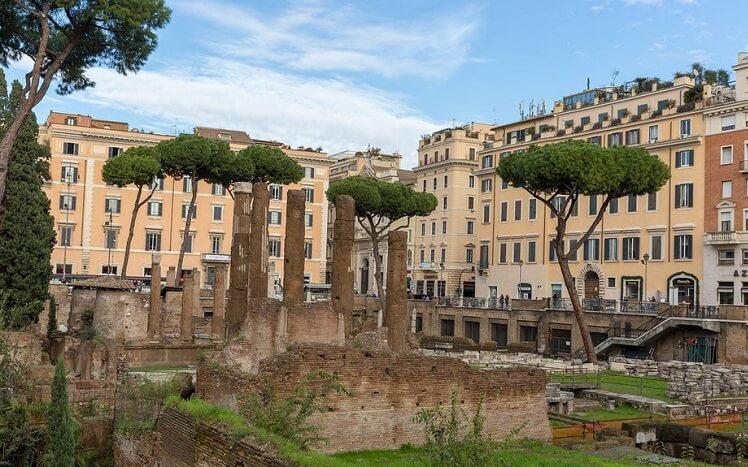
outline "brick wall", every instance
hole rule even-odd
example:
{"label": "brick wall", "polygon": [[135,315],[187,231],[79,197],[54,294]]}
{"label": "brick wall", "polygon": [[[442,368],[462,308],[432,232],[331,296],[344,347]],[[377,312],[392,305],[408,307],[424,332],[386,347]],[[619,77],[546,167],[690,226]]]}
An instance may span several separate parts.
{"label": "brick wall", "polygon": [[[704,216],[705,231],[712,232],[719,230],[717,209],[715,207],[722,199],[722,181],[732,180],[733,197],[728,200],[735,203],[734,218],[734,230],[745,230],[742,220],[743,210],[748,208],[748,199],[745,195],[746,191],[746,175],[740,172],[740,167],[744,157],[745,145],[748,138],[748,131],[736,131],[707,136],[705,150],[705,163],[708,168],[705,175],[704,196],[705,211]],[[721,150],[722,146],[733,146],[733,163],[724,165],[721,164]]]}
{"label": "brick wall", "polygon": [[242,392],[253,390],[258,381],[267,379],[275,386],[281,396],[292,390],[296,383],[310,372],[322,370],[336,373],[352,395],[330,394],[326,402],[327,410],[312,417],[311,422],[320,427],[323,435],[331,442],[324,450],[333,452],[368,449],[395,449],[406,443],[423,444],[425,439],[423,426],[412,421],[413,417],[419,410],[440,405],[448,407],[452,390],[458,391],[460,408],[471,415],[482,398],[487,433],[494,439],[501,439],[515,427],[524,426],[520,436],[541,439],[550,438],[544,393],[547,376],[543,371],[528,369],[509,369],[489,371],[479,371],[458,360],[446,357],[429,357],[418,354],[393,354],[322,345],[301,345],[292,350],[261,362],[257,376],[244,374],[208,357],[198,368],[197,387],[198,396],[214,402],[231,405]]}

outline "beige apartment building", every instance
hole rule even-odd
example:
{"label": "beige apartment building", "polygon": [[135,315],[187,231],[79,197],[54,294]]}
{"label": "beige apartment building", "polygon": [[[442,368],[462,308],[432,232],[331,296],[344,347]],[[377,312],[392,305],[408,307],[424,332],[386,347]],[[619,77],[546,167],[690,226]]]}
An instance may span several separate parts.
{"label": "beige apartment building", "polygon": [[439,204],[430,216],[413,219],[412,224],[415,259],[412,276],[413,284],[410,290],[416,295],[426,295],[430,297],[462,295],[470,297],[475,296],[478,273],[477,266],[477,252],[480,244],[478,226],[480,219],[480,207],[477,188],[480,182],[474,173],[479,163],[478,156],[484,145],[494,140],[490,124],[473,123],[463,126],[444,129],[422,137],[419,143],[417,167],[413,169],[416,179],[414,189],[434,194]]}
{"label": "beige apartment building", "polygon": [[[346,151],[331,155],[330,158],[336,161],[330,169],[330,183],[352,176],[362,175],[374,177],[392,183],[399,183],[413,187],[415,183],[415,177],[412,171],[400,169],[402,157],[399,153],[387,154],[377,150],[369,150],[363,151]],[[351,259],[351,266],[354,273],[354,289],[358,294],[367,295],[374,295],[377,289],[375,279],[376,267],[372,244],[369,236],[357,221],[355,225],[353,252]],[[408,230],[408,244],[407,261],[408,273],[412,273],[413,261],[413,220],[408,224],[406,220],[401,220],[391,225],[393,229],[399,228]],[[334,210],[331,205],[328,220],[328,271],[332,271],[331,262],[331,247],[334,217]],[[387,238],[385,233],[379,246],[383,269],[387,268]],[[383,284],[386,284],[386,270],[383,273]]]}
{"label": "beige apartment building", "polygon": [[[701,302],[705,158],[704,147],[703,101],[688,104],[684,96],[695,84],[692,78],[684,76],[667,83],[649,82],[642,85],[593,89],[565,97],[554,105],[553,112],[494,127],[495,140],[478,153],[478,167],[474,172],[479,189],[476,245],[478,249],[477,296],[492,297],[502,294],[515,298],[567,297],[558,265],[550,249],[556,223],[547,208],[523,190],[512,188],[496,174],[496,167],[502,157],[530,146],[559,142],[571,138],[584,140],[607,147],[620,145],[641,146],[670,166],[672,178],[657,192],[615,200],[608,208],[602,222],[571,264],[580,297],[587,299],[612,299],[623,306],[649,300],[697,304]],[[567,231],[567,242],[576,242],[593,220],[602,199],[598,196],[581,199]],[[712,92],[707,85],[704,92]]]}
{"label": "beige apartment building", "polygon": [[[53,268],[56,276],[84,276],[120,272],[136,189],[131,186],[120,188],[108,185],[101,179],[101,170],[105,162],[130,147],[155,144],[172,136],[144,132],[130,127],[127,123],[95,119],[84,115],[51,112],[44,124],[40,126],[39,140],[51,149],[50,172],[53,178],[44,188],[50,199],[57,232],[57,243],[52,253]],[[184,222],[192,190],[197,189],[197,207],[192,224],[184,267],[201,269],[205,285],[211,286],[215,263],[229,262],[233,202],[231,196],[220,186],[201,182],[194,185],[189,178],[178,180],[167,178],[154,181],[156,187],[153,197],[138,213],[128,269],[128,277],[149,277],[152,254],[160,253],[163,271],[176,265],[184,231]],[[281,283],[283,263],[282,259],[285,211],[285,191],[290,188],[301,188],[307,192],[307,240],[305,272],[310,282],[324,282],[326,266],[326,249],[327,203],[324,195],[328,182],[328,171],[333,162],[325,153],[309,148],[292,149],[280,143],[252,139],[243,131],[227,130],[198,127],[195,132],[203,136],[226,140],[235,151],[255,143],[279,146],[305,168],[305,176],[297,186],[270,186],[271,199],[269,221],[271,275],[277,284]]]}

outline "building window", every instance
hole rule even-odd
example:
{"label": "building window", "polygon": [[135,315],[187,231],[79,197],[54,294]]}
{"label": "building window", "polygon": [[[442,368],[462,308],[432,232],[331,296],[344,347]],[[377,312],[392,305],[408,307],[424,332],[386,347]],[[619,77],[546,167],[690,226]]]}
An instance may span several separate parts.
{"label": "building window", "polygon": [[273,225],[280,225],[281,223],[282,213],[279,211],[269,211],[268,214],[268,224]]}
{"label": "building window", "polygon": [[657,209],[657,193],[658,192],[654,191],[653,192],[649,192],[647,195],[647,211],[656,211]]}
{"label": "building window", "polygon": [[425,236],[426,234],[426,226],[425,222],[422,222],[421,225],[421,236]]}
{"label": "building window", "polygon": [[117,241],[118,233],[117,229],[113,228],[106,228],[106,237],[105,241],[106,245],[106,248],[111,249],[117,249]]}
{"label": "building window", "polygon": [[689,119],[685,119],[680,121],[680,134],[681,138],[689,137],[691,134],[691,120]]}
{"label": "building window", "polygon": [[309,203],[313,203],[314,201],[314,189],[312,188],[302,188],[305,194],[305,202]]}
{"label": "building window", "polygon": [[447,221],[442,221],[442,234],[447,234]]}
{"label": "building window", "polygon": [[675,168],[688,167],[692,167],[694,164],[694,150],[684,150],[682,151],[677,151],[675,154]]}
{"label": "building window", "polygon": [[735,260],[735,251],[731,249],[724,250],[718,250],[718,265],[733,265]]}
{"label": "building window", "polygon": [[448,205],[448,197],[444,196],[446,197],[443,197],[443,209],[446,210]]}
{"label": "building window", "polygon": [[[182,219],[186,219],[188,214],[188,212],[190,209],[190,203],[183,203],[182,206],[181,215]],[[196,218],[197,205],[193,205],[195,206],[192,206],[191,214],[191,218],[194,219]]]}
{"label": "building window", "polygon": [[[440,251],[440,261],[442,264],[446,263],[446,249],[444,248],[443,247]],[[481,249],[481,253],[482,255],[482,251]]]}
{"label": "building window", "polygon": [[487,156],[483,156],[481,163],[481,168],[483,169],[492,168],[493,166],[493,155],[485,155]]}
{"label": "building window", "polygon": [[490,192],[492,189],[492,181],[490,178],[486,178],[481,181],[481,192]]}
{"label": "building window", "polygon": [[733,230],[732,225],[732,211],[721,211],[719,214],[719,222],[720,220],[719,227],[721,232],[729,232]]}
{"label": "building window", "polygon": [[473,248],[467,248],[466,251],[466,263],[473,263],[474,252]]}
{"label": "building window", "polygon": [[441,318],[441,335],[445,337],[454,337],[454,318]]}
{"label": "building window", "polygon": [[448,176],[446,175],[444,175],[443,180],[443,184],[444,188],[448,188]]}
{"label": "building window", "polygon": [[182,181],[183,185],[183,192],[186,193],[192,193],[193,187],[193,182],[190,176],[185,176]]}
{"label": "building window", "polygon": [[432,182],[433,184],[433,190],[437,190],[438,186],[437,179],[438,178],[434,177]]}
{"label": "building window", "polygon": [[76,208],[76,196],[72,194],[61,194],[59,200],[59,209],[62,210],[74,211]]}
{"label": "building window", "polygon": [[269,185],[269,193],[270,199],[277,200],[282,200],[283,187],[280,185],[271,184],[273,185]]}
{"label": "building window", "polygon": [[587,142],[591,144],[600,146],[602,144],[601,141],[602,141],[600,136],[593,136],[588,138],[587,137]]}
{"label": "building window", "polygon": [[505,223],[508,219],[508,202],[504,201],[500,203],[500,221]]}
{"label": "building window", "polygon": [[108,150],[108,158],[110,158],[110,159],[119,155],[123,152],[123,148],[119,147],[109,147]]}
{"label": "building window", "polygon": [[426,190],[426,180],[423,180],[422,185],[422,191],[425,192]]}
{"label": "building window", "polygon": [[312,258],[312,242],[306,241],[304,243],[304,255],[305,259],[311,260]]}
{"label": "building window", "polygon": [[109,198],[109,197],[105,199],[105,212],[108,213],[119,214],[121,210],[121,199],[117,198]]}
{"label": "building window", "polygon": [[600,240],[595,238],[596,239],[587,239],[585,243],[584,242],[583,259],[586,261],[599,261],[599,244]]}
{"label": "building window", "polygon": [[522,201],[520,200],[515,200],[514,207],[514,220],[517,221],[521,221],[522,215]]}
{"label": "building window", "polygon": [[162,216],[163,206],[162,202],[158,201],[151,201],[149,202],[148,203],[148,214],[149,216],[158,217]]}
{"label": "building window", "polygon": [[693,207],[693,183],[685,183],[683,184],[679,184],[675,186],[675,208],[688,208]]}
{"label": "building window", "polygon": [[436,235],[436,222],[431,221],[431,236]]}
{"label": "building window", "polygon": [[530,200],[529,198],[529,206],[528,219],[531,220],[535,220],[537,215],[537,201],[535,198],[531,198]]}
{"label": "building window", "polygon": [[70,225],[60,225],[59,228],[60,235],[59,236],[60,240],[59,245],[64,247],[71,246],[72,242],[72,236],[74,227]]}
{"label": "building window", "polygon": [[[195,233],[193,232],[189,232],[185,239],[185,252],[190,254],[193,250],[194,241]],[[183,235],[183,231],[179,238],[184,238]]]}
{"label": "building window", "polygon": [[305,213],[304,218],[305,223],[305,227],[308,228],[313,227],[314,223],[313,218],[313,214],[311,213]]}
{"label": "building window", "polygon": [[552,239],[549,243],[549,260],[552,262],[557,261],[557,252],[555,247],[556,241]]}
{"label": "building window", "polygon": [[467,221],[467,226],[466,233],[469,235],[474,235],[474,221],[470,220]]}
{"label": "building window", "polygon": [[588,197],[588,215],[596,215],[598,210],[598,196],[596,195],[591,195],[589,196]]}
{"label": "building window", "polygon": [[153,182],[150,185],[151,192],[152,191],[163,191],[164,183],[164,182],[163,178],[155,178]]}
{"label": "building window", "polygon": [[570,261],[576,261],[577,259],[577,246],[578,240],[574,239],[570,239],[569,242],[569,248],[568,257]]}
{"label": "building window", "polygon": [[731,146],[724,146],[726,147],[721,147],[721,157],[720,161],[721,165],[731,164],[733,161],[733,147]]}
{"label": "building window", "polygon": [[221,205],[213,205],[213,221],[222,221],[223,215],[223,206]]}
{"label": "building window", "polygon": [[742,252],[742,265],[748,265],[748,249],[743,249]]}
{"label": "building window", "polygon": [[499,263],[503,263],[502,264],[507,262],[507,244],[502,242],[499,246],[500,250],[499,251]]}
{"label": "building window", "polygon": [[78,155],[79,153],[79,145],[78,143],[68,142],[64,142],[63,145],[63,154],[66,155]]}
{"label": "building window", "polygon": [[631,260],[639,260],[639,237],[624,237],[622,247],[623,245],[623,254],[622,258],[624,261]]}
{"label": "building window", "polygon": [[213,182],[211,189],[212,195],[217,196],[224,196],[225,194],[225,188],[222,184],[214,183]]}
{"label": "building window", "polygon": [[537,326],[520,325],[520,335],[519,337],[521,342],[528,343],[535,343],[537,340],[538,331]]}
{"label": "building window", "polygon": [[618,238],[606,238],[604,241],[604,261],[618,261]]}
{"label": "building window", "polygon": [[114,265],[102,265],[101,268],[101,274],[108,275],[117,275],[118,267]]}
{"label": "building window", "polygon": [[722,181],[722,198],[731,198],[732,196],[732,181]]}
{"label": "building window", "polygon": [[464,337],[471,340],[476,343],[480,343],[480,321],[473,321],[465,320],[464,325]]}
{"label": "building window", "polygon": [[73,165],[66,164],[61,166],[61,182],[66,183],[77,183],[78,179],[78,170],[77,166]]}
{"label": "building window", "polygon": [[657,125],[652,125],[648,127],[649,143],[654,143],[658,141],[659,137],[659,126]]}
{"label": "building window", "polygon": [[607,112],[602,113],[598,114],[598,120],[597,118],[598,123],[603,123],[603,122],[608,120],[609,118],[609,116]]}
{"label": "building window", "polygon": [[161,232],[146,232],[146,238],[145,251],[161,251]]}
{"label": "building window", "polygon": [[471,174],[468,178],[468,187],[470,188],[474,188],[475,186],[475,177],[472,175]]}
{"label": "building window", "polygon": [[730,305],[734,304],[734,284],[731,282],[724,282],[720,281],[718,284],[718,304],[723,305]]}
{"label": "building window", "polygon": [[650,238],[650,259],[655,260],[661,260],[662,258],[663,245],[662,242],[663,237],[660,235],[652,235]]}
{"label": "building window", "polygon": [[483,218],[482,220],[484,224],[490,223],[491,217],[491,205],[489,204],[484,204],[483,207]]}
{"label": "building window", "polygon": [[638,211],[637,210],[637,196],[635,195],[629,195],[628,197],[627,210],[629,213]]}
{"label": "building window", "polygon": [[609,214],[617,214],[618,212],[618,198],[611,198],[611,199],[608,206],[608,210]]}
{"label": "building window", "polygon": [[281,243],[280,239],[269,239],[268,244],[268,253],[270,257],[280,257],[281,255]]}
{"label": "building window", "polygon": [[725,116],[721,117],[721,127],[722,131],[725,131],[734,130],[736,126],[736,115],[727,115],[729,116]]}
{"label": "building window", "polygon": [[476,155],[476,151],[475,148],[469,148],[469,160],[475,160]]}
{"label": "building window", "polygon": [[66,125],[71,126],[76,126],[77,122],[77,119],[74,117],[66,117],[65,122]]}
{"label": "building window", "polygon": [[513,262],[518,264],[521,260],[521,243],[519,242],[514,242],[513,245]]}
{"label": "building window", "polygon": [[640,144],[640,130],[638,129],[634,129],[626,132],[626,144],[629,145],[636,145]]}
{"label": "building window", "polygon": [[222,240],[222,236],[220,235],[211,235],[211,253],[214,254],[218,254],[221,252]]}
{"label": "building window", "polygon": [[529,241],[528,244],[528,248],[527,259],[528,263],[532,263],[536,262],[536,242],[534,241]]}
{"label": "building window", "polygon": [[315,178],[315,168],[313,167],[304,167],[304,178],[308,178],[311,179]]}
{"label": "building window", "polygon": [[682,234],[680,235],[675,235],[674,240],[674,257],[676,260],[681,259],[692,259],[693,236],[689,234]]}
{"label": "building window", "polygon": [[622,133],[620,132],[616,132],[608,135],[608,147],[620,146],[622,142],[621,140],[622,138]]}

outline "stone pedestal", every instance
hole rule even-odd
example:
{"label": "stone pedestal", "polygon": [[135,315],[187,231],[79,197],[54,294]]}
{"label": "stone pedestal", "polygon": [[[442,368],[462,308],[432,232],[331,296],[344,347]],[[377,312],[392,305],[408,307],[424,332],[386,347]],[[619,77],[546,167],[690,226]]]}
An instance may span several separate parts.
{"label": "stone pedestal", "polygon": [[155,338],[159,337],[160,331],[160,319],[161,299],[160,295],[161,289],[161,278],[160,255],[155,254],[152,256],[151,277],[150,300],[150,307],[148,317],[148,325],[147,330],[149,338]]}
{"label": "stone pedestal", "polygon": [[267,230],[269,199],[268,184],[263,182],[253,183],[252,192],[253,199],[251,213],[251,229],[249,241],[249,298],[268,298],[268,255]]}
{"label": "stone pedestal", "polygon": [[247,312],[247,307],[249,276],[249,246],[251,225],[250,220],[252,196],[247,183],[239,183],[234,190],[233,229],[230,266],[230,281],[228,303],[225,316],[227,335],[233,335],[245,319]]}
{"label": "stone pedestal", "polygon": [[345,195],[337,195],[335,202],[335,215],[332,258],[333,262],[331,291],[333,308],[337,313],[343,316],[345,338],[349,337],[351,330],[353,298],[353,286],[354,276],[351,264],[351,259],[354,236],[355,202],[352,197]]}
{"label": "stone pedestal", "polygon": [[304,224],[305,204],[305,193],[301,190],[288,190],[287,197],[284,255],[283,288],[283,302],[286,307],[290,308],[303,301],[305,254],[304,256],[305,228]]}
{"label": "stone pedestal", "polygon": [[180,324],[180,338],[184,341],[191,341],[193,336],[192,327],[193,317],[200,305],[200,274],[198,270],[193,268],[192,271],[185,271],[183,278],[182,301],[182,310]]}
{"label": "stone pedestal", "polygon": [[213,339],[223,339],[225,331],[224,319],[226,302],[226,285],[227,267],[223,264],[216,264],[215,269],[214,294],[213,303],[213,315],[211,325],[211,332]]}
{"label": "stone pedestal", "polygon": [[408,315],[407,290],[406,284],[407,280],[407,231],[390,231],[388,235],[386,294],[384,321],[388,329],[388,342],[390,349],[394,352],[401,352],[407,350]]}

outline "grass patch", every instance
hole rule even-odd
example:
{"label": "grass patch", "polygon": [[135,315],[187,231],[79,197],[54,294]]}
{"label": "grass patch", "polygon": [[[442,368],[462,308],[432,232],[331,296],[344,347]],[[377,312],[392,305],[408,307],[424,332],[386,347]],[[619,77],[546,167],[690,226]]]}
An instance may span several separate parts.
{"label": "grass patch", "polygon": [[550,424],[551,428],[563,428],[571,426],[571,425],[563,421],[555,419],[549,419]]}
{"label": "grass patch", "polygon": [[575,413],[573,414],[588,421],[599,421],[620,420],[640,418],[659,417],[654,414],[639,409],[629,405],[622,404],[617,406],[614,410],[607,410],[603,408],[594,409],[582,412]]}
{"label": "grass patch", "polygon": [[599,380],[599,389],[623,394],[638,395],[655,399],[670,403],[678,403],[677,400],[667,396],[667,380],[653,377],[640,377],[630,376],[614,372],[602,372],[598,374],[591,373],[587,374],[577,374],[573,376],[560,374],[551,374],[551,381],[559,383],[569,383],[574,382],[583,383],[597,383]]}

